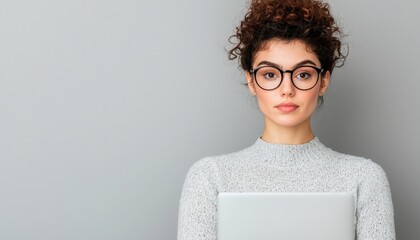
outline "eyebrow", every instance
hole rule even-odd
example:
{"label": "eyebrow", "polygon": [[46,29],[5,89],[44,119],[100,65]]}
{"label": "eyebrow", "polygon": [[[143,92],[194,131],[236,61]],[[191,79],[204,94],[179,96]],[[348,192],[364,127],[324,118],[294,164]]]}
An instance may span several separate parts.
{"label": "eyebrow", "polygon": [[[317,66],[314,62],[308,59],[309,60],[304,60],[294,65],[292,68],[293,69],[297,67],[298,67],[309,64],[316,66]],[[273,66],[277,67],[278,68],[282,68],[279,65],[269,61],[261,61],[257,66],[257,67],[262,65]]]}

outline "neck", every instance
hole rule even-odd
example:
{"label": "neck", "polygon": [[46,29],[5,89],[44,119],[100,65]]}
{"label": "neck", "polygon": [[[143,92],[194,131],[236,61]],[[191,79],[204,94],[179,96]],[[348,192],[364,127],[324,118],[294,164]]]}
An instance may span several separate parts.
{"label": "neck", "polygon": [[307,143],[312,140],[315,136],[311,128],[309,119],[301,124],[297,126],[280,126],[266,119],[263,133],[261,137],[264,141],[271,143],[282,144],[286,144],[293,145]]}

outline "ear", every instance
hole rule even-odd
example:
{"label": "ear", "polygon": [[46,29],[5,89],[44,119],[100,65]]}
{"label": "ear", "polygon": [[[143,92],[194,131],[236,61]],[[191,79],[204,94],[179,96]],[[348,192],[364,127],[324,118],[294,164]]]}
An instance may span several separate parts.
{"label": "ear", "polygon": [[250,72],[247,71],[246,74],[246,79],[248,88],[250,93],[254,96],[256,95],[255,85],[253,79],[253,77]]}
{"label": "ear", "polygon": [[321,86],[319,92],[319,96],[323,96],[327,90],[330,82],[331,75],[330,71],[328,71],[322,76],[321,81]]}

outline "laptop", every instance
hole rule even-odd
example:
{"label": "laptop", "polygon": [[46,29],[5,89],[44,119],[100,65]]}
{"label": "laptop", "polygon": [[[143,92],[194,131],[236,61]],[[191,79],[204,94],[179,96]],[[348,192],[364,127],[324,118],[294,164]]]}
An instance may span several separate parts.
{"label": "laptop", "polygon": [[219,193],[218,198],[217,225],[217,240],[257,240],[261,239],[268,240],[355,240],[355,220],[354,197],[352,193]]}

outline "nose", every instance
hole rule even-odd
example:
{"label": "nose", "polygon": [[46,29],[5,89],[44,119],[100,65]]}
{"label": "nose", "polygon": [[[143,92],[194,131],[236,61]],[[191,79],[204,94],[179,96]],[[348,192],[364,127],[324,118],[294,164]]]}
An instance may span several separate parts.
{"label": "nose", "polygon": [[[285,73],[283,73],[283,78],[282,82],[279,87],[279,89],[281,96],[288,96],[290,97],[295,95],[296,90],[292,82],[292,74],[289,72]],[[287,74],[288,73],[290,74]]]}

